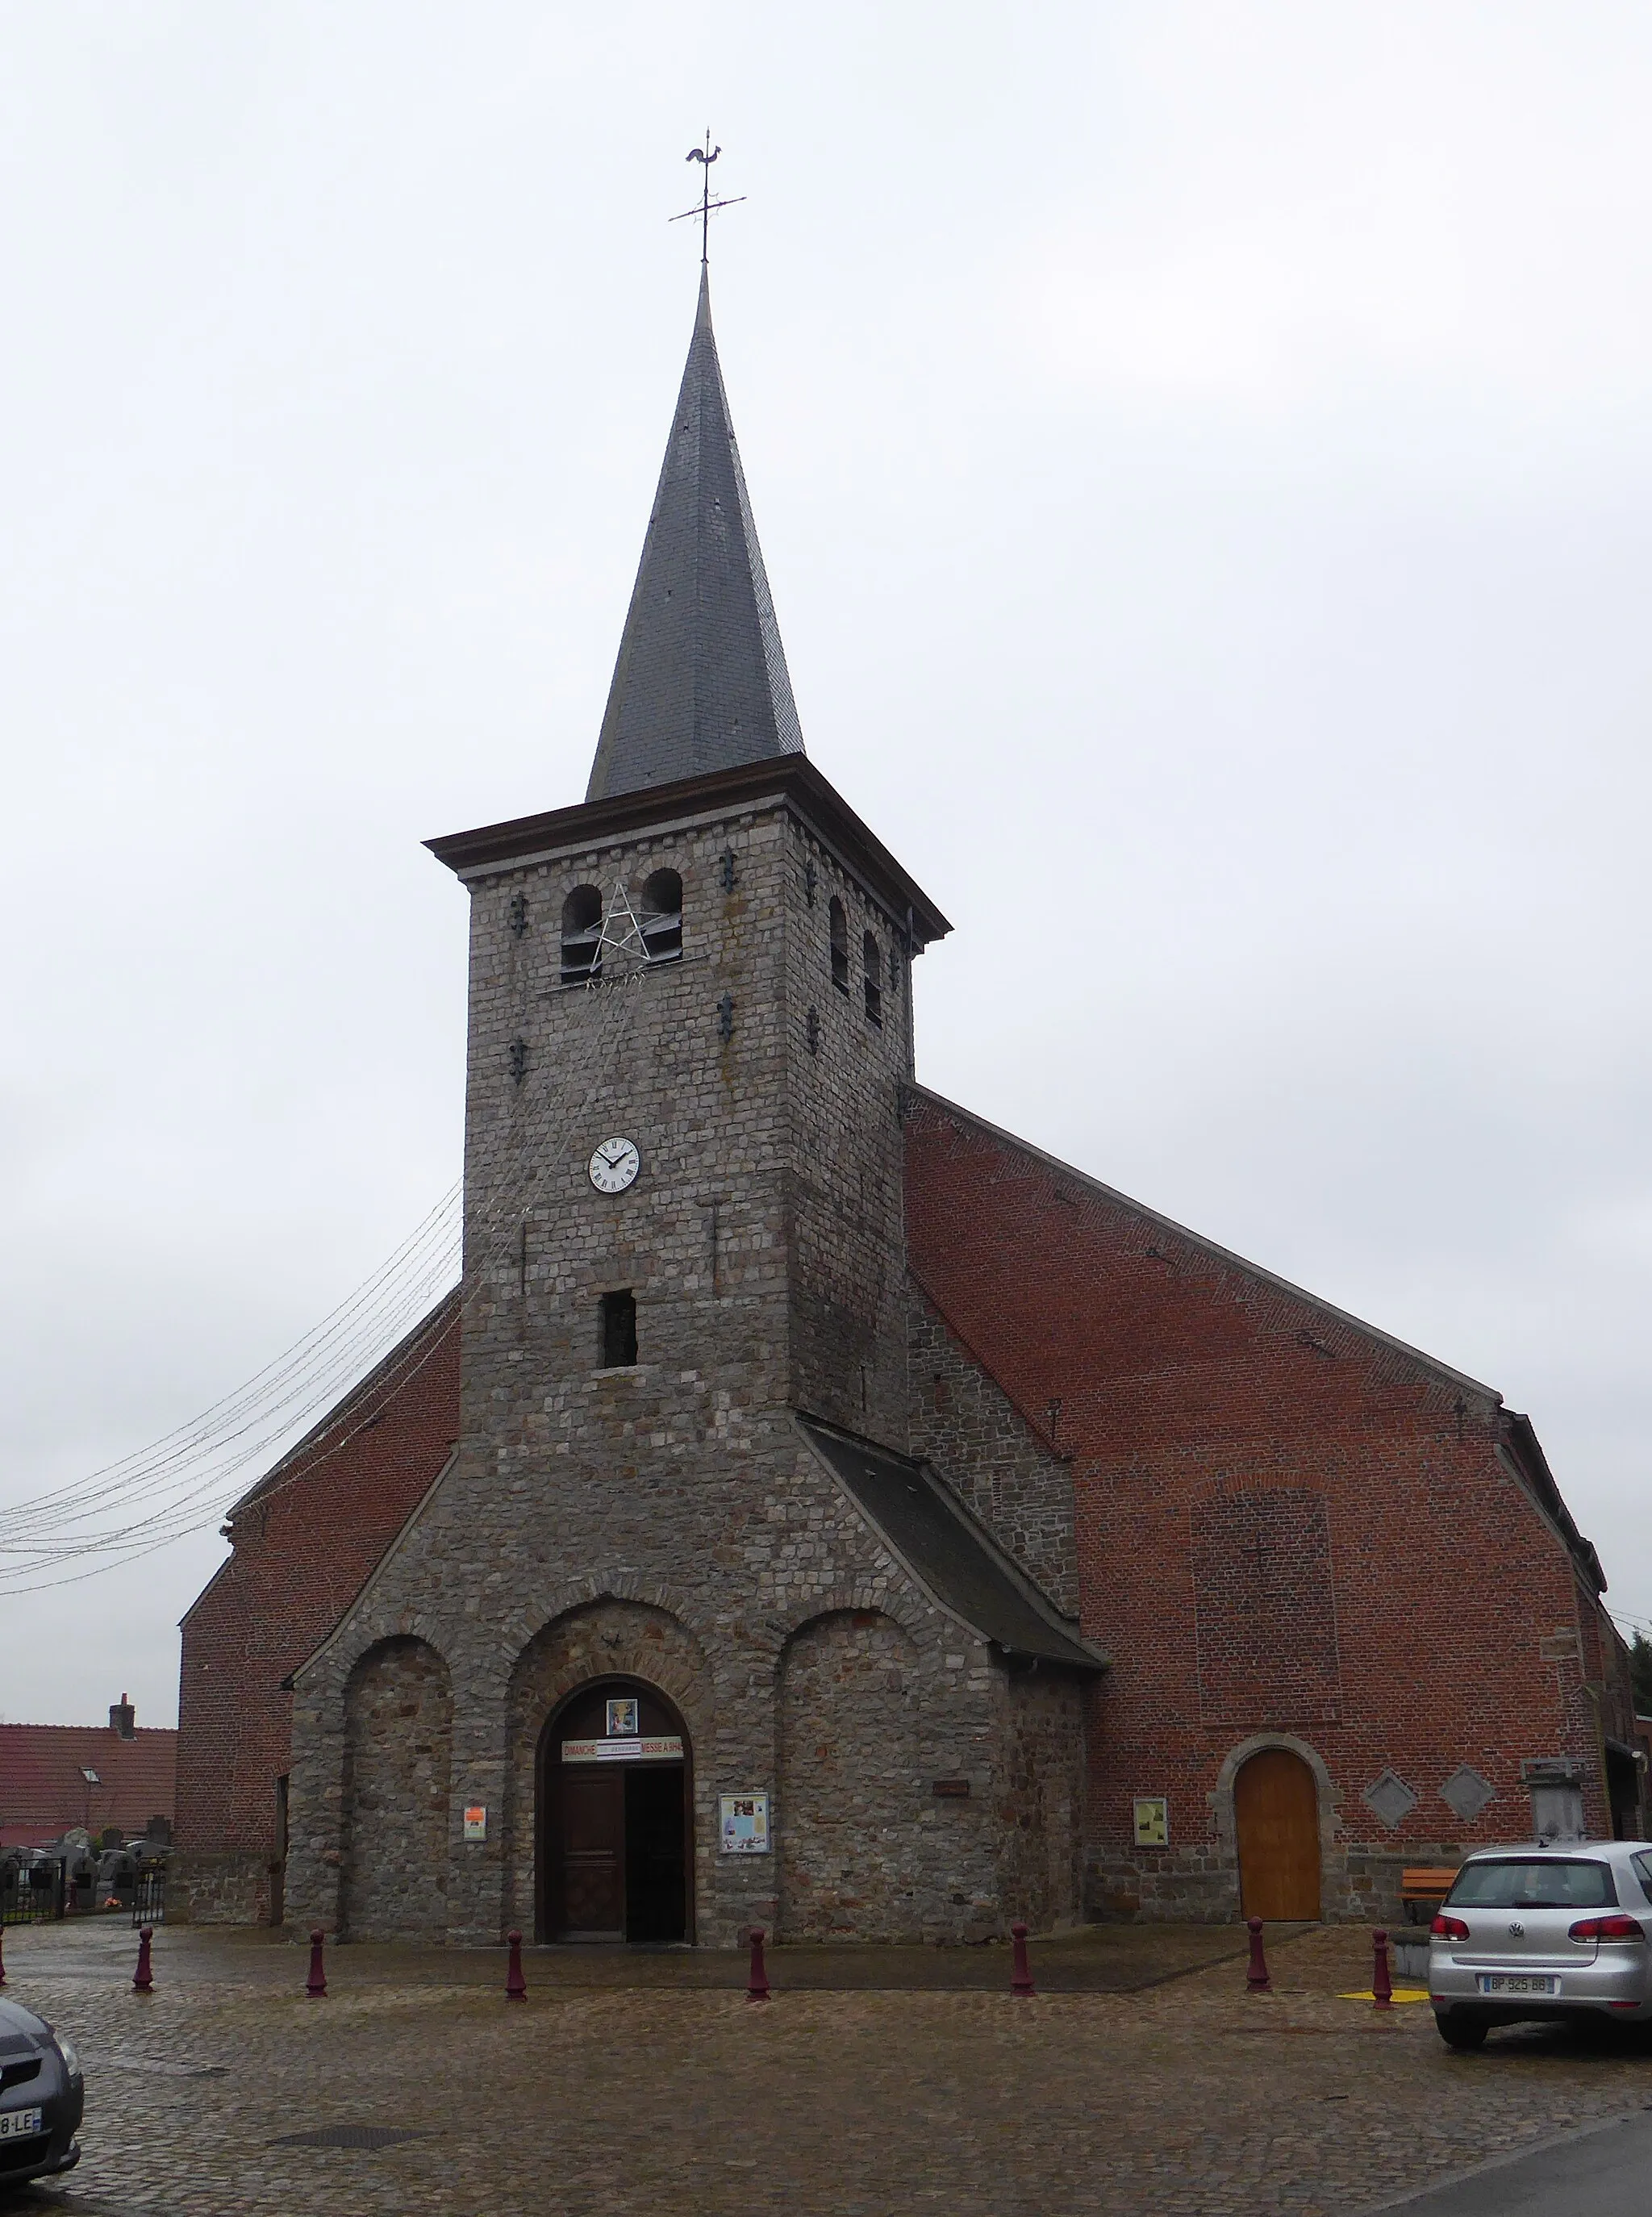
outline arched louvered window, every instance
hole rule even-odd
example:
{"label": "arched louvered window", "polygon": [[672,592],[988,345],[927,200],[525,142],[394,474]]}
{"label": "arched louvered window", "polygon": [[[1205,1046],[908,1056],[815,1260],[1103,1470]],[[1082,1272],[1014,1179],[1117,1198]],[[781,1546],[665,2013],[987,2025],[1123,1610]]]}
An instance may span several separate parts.
{"label": "arched louvered window", "polygon": [[602,923],[602,902],[600,890],[588,884],[574,887],[563,903],[561,954],[561,979],[564,984],[589,983],[600,972],[600,954]]}
{"label": "arched louvered window", "polygon": [[663,868],[651,874],[643,887],[640,923],[644,944],[650,962],[680,959],[682,952],[682,881],[677,871]]}
{"label": "arched louvered window", "polygon": [[863,935],[863,973],[866,1016],[872,1022],[882,1027],[882,998],[883,964],[881,950],[876,936],[869,930]]}
{"label": "arched louvered window", "polygon": [[834,895],[829,905],[830,958],[832,979],[837,990],[847,997],[849,991],[849,967],[847,919],[842,903]]}

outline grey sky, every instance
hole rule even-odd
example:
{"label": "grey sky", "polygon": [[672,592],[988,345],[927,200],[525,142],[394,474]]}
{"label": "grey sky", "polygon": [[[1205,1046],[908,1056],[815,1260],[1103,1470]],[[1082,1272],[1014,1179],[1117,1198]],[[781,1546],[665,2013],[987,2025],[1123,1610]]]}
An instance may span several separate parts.
{"label": "grey sky", "polygon": [[[1532,1415],[1620,1609],[1652,1615],[1652,1511],[1642,1479],[1639,1388],[1652,1300],[1645,822],[1648,773],[1652,18],[1630,5],[1305,4],[739,8],[52,3],[0,6],[0,287],[8,321],[0,443],[0,719],[8,857],[0,887],[0,1509],[164,1432],[258,1368],[369,1273],[457,1174],[463,1039],[464,899],[421,838],[581,797],[694,307],[689,147],[709,123],[724,146],[712,287],[722,357],[809,751],[957,923],[918,971],[920,1075],[994,1120],[1490,1383]],[[4,1605],[6,1716],[89,1720],[126,1687],[149,1723],[174,1714],[176,1619],[223,1553],[211,1528],[131,1570]]]}

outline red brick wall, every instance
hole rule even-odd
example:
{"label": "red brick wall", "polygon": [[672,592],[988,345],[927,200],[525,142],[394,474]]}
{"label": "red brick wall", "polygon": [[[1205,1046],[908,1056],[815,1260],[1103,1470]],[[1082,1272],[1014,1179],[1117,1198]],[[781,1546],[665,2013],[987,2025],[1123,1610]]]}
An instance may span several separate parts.
{"label": "red brick wall", "polygon": [[[1275,1733],[1308,1744],[1330,1780],[1336,1848],[1326,1856],[1327,1910],[1353,1914],[1423,1851],[1523,1835],[1530,1827],[1521,1759],[1565,1755],[1587,1765],[1588,1822],[1606,1828],[1594,1707],[1584,1674],[1599,1678],[1599,1609],[1560,1534],[1499,1452],[1508,1423],[1496,1399],[920,1091],[909,1103],[906,1185],[909,1266],[925,1294],[1035,1429],[1072,1458],[1082,1625],[1113,1662],[1090,1701],[1088,1819],[1095,1895],[1102,1901],[1232,1913],[1231,1813],[1219,1792],[1223,1759],[1251,1734]],[[1497,1796],[1473,1825],[1455,1817],[1438,1790],[1465,1763],[1488,1779]],[[1419,1799],[1396,1829],[1380,1824],[1360,1797],[1390,1767]],[[1134,1850],[1131,1800],[1168,1794],[1170,1850]]]}
{"label": "red brick wall", "polygon": [[448,1299],[231,1513],[233,1553],[183,1620],[176,1833],[195,1916],[245,1920],[268,1917],[270,1864],[276,1845],[275,1780],[289,1769],[291,1697],[280,1683],[329,1634],[439,1472],[458,1433],[459,1332],[456,1295]]}

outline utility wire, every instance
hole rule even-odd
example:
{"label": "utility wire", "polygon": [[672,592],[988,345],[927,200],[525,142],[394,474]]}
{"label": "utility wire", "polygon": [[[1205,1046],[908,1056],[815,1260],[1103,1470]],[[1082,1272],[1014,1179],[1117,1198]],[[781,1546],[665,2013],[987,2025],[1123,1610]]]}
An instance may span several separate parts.
{"label": "utility wire", "polygon": [[[583,1101],[589,1104],[628,1033],[641,973],[634,973],[589,1040],[589,1055],[565,1059],[531,1115],[520,1120],[469,1222],[471,1266],[458,1312],[447,1326],[428,1337],[416,1329],[457,1275],[462,1183],[448,1189],[381,1267],[317,1325],[239,1387],[146,1448],[8,1510],[0,1546],[0,1589],[19,1593],[82,1580],[138,1558],[221,1518],[230,1479],[298,1432],[306,1418],[336,1405],[381,1356],[385,1343],[410,1342],[385,1390],[398,1390],[441,1349],[463,1315],[493,1284],[494,1272],[552,1164],[561,1167],[570,1096],[589,1070]],[[370,1417],[367,1414],[271,1490],[278,1492],[348,1445]]]}

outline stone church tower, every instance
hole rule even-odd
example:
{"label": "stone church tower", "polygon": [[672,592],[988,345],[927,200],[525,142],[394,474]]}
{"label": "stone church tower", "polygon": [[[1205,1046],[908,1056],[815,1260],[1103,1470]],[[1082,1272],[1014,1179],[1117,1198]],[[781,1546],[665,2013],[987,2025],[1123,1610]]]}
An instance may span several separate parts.
{"label": "stone church tower", "polygon": [[[730,419],[703,281],[691,347],[584,803],[430,843],[472,895],[459,1439],[446,1466],[333,1633],[294,1674],[287,1914],[354,1936],[683,1939],[726,1946],[753,1923],[787,1937],[964,1938],[1081,1913],[1084,1688],[1104,1665],[1051,1593],[914,1447],[901,1119],[912,1065],[912,963],[946,920],[806,756]],[[1056,1522],[1071,1537],[1070,1487],[1052,1461]]]}

